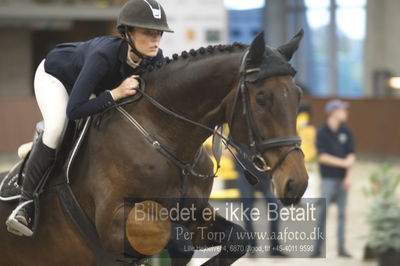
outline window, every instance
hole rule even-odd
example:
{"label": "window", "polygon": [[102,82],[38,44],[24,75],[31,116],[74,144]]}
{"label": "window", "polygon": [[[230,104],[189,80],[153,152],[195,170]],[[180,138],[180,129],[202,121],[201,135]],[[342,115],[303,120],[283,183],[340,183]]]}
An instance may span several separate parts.
{"label": "window", "polygon": [[315,73],[313,75],[308,77],[308,91],[312,94],[318,96],[323,96],[329,93],[330,66],[329,59],[330,52],[329,37],[330,14],[329,11],[329,0],[306,0],[306,22],[308,26],[310,34],[310,42],[309,44],[311,49],[307,49],[312,53],[307,55],[310,61],[310,66],[312,69],[308,70]]}
{"label": "window", "polygon": [[337,9],[336,13],[338,49],[337,51],[338,69],[338,95],[345,97],[361,97],[363,94],[363,59],[366,19],[365,0],[353,0],[351,1],[337,0]]}
{"label": "window", "polygon": [[311,54],[307,55],[312,62],[315,73],[312,80],[308,81],[311,93],[318,96],[363,97],[363,49],[365,36],[366,14],[366,0],[305,0],[307,23],[311,33]]}
{"label": "window", "polygon": [[220,35],[220,31],[218,30],[212,30],[208,29],[210,30],[206,30],[206,41],[209,42],[213,42],[217,43],[220,42],[221,38]]}

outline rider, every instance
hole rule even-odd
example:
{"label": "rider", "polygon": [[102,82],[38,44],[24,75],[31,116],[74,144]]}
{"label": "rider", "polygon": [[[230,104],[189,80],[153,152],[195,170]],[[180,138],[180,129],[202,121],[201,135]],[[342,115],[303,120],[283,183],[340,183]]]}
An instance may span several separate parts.
{"label": "rider", "polygon": [[[29,236],[33,235],[31,218],[34,210],[33,197],[33,192],[46,172],[55,160],[55,153],[64,133],[68,120],[78,120],[102,111],[114,105],[116,101],[135,94],[138,87],[138,75],[143,69],[146,61],[152,63],[165,60],[159,45],[163,32],[174,32],[169,28],[164,10],[156,0],[130,0],[121,8],[117,23],[117,28],[122,37],[114,36],[101,36],[85,42],[75,43],[65,43],[57,45],[40,64],[35,74],[34,85],[36,98],[45,123],[45,128],[43,133],[38,139],[32,150],[26,166],[26,173],[22,188],[21,196],[19,204],[9,217],[6,222],[9,231]],[[89,99],[92,93],[96,94],[97,98]]]}

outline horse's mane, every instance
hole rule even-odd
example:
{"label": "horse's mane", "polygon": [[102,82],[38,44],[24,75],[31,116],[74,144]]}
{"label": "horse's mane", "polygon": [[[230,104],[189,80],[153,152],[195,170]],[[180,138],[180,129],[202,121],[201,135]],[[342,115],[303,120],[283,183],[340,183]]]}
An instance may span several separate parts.
{"label": "horse's mane", "polygon": [[[172,58],[168,57],[165,57],[163,62],[161,61],[151,62],[149,61],[144,64],[144,68],[142,74],[152,72],[157,69],[162,69],[166,66],[174,62],[178,62],[182,61],[186,59],[195,58],[199,59],[218,54],[222,54],[226,52],[231,53],[244,50],[250,46],[237,42],[232,43],[234,44],[226,45],[221,44],[212,46],[211,44],[207,47],[202,47],[196,50],[192,49],[188,51],[182,51],[180,55],[176,53],[172,55]],[[265,47],[264,57],[260,66],[261,70],[256,79],[260,79],[280,75],[289,75],[294,76],[296,72],[291,65],[276,48],[271,47],[267,45]]]}
{"label": "horse's mane", "polygon": [[196,50],[192,49],[188,51],[182,51],[180,55],[176,53],[172,55],[172,58],[166,56],[164,62],[159,61],[151,63],[147,63],[145,66],[145,72],[151,72],[156,69],[159,69],[174,62],[189,58],[202,57],[209,55],[213,55],[217,53],[229,52],[230,53],[235,51],[235,47],[241,51],[249,46],[239,42],[235,42],[230,45],[223,45],[221,44],[212,46],[211,44],[207,47],[202,47]]}

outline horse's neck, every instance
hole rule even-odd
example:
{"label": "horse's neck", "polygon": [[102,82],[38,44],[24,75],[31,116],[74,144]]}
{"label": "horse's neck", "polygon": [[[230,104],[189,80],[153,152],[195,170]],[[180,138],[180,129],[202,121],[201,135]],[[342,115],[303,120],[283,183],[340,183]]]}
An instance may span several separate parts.
{"label": "horse's neck", "polygon": [[[191,59],[182,59],[183,63],[176,62],[169,75],[160,71],[160,75],[154,75],[155,80],[149,83],[149,93],[152,93],[162,104],[183,116],[212,128],[216,125],[225,122],[225,112],[224,107],[221,103],[231,92],[238,80],[238,71],[241,52],[229,53],[218,54],[204,58],[197,59],[187,63],[183,61]],[[158,134],[168,143],[166,144],[177,152],[190,157],[192,153],[196,151],[201,144],[211,133],[205,130],[167,115],[160,114],[159,111],[153,112],[154,122],[158,127]],[[148,107],[153,109],[156,107],[150,106]]]}

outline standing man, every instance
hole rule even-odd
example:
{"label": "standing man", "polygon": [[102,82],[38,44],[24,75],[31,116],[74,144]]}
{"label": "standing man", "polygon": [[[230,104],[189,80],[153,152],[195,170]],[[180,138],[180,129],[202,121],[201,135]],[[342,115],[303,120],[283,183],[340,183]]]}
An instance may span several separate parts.
{"label": "standing man", "polygon": [[[338,250],[338,255],[342,257],[352,257],[345,249],[345,226],[346,214],[347,192],[351,184],[350,171],[355,162],[355,145],[352,131],[344,123],[347,121],[349,104],[339,100],[330,100],[326,106],[327,120],[325,124],[320,127],[317,134],[317,138],[318,160],[320,169],[321,181],[321,197],[326,199],[326,205],[322,203],[319,225],[321,231],[324,232],[326,223],[327,209],[331,202],[336,202],[338,207],[338,223],[337,228]],[[321,248],[323,243],[323,239],[319,239],[315,250],[313,256],[318,258],[321,254]]]}

